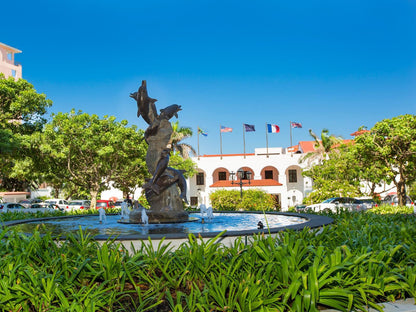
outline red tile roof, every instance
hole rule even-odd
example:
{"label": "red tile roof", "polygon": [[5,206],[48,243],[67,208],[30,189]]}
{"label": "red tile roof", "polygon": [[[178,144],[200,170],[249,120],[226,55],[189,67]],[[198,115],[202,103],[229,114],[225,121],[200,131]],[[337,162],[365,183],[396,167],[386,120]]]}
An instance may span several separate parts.
{"label": "red tile roof", "polygon": [[314,148],[315,142],[316,141],[300,141],[299,143],[300,149],[302,153],[307,153],[315,151],[315,146]]}
{"label": "red tile roof", "polygon": [[[301,152],[304,153],[314,152],[316,150],[315,147],[315,141],[300,141],[299,144]],[[343,139],[342,144],[345,144],[345,145],[354,143],[354,141],[350,139],[346,140],[344,140]],[[339,147],[341,144],[336,144],[332,147]]]}
{"label": "red tile roof", "polygon": [[[250,184],[248,184],[248,180],[243,180],[244,186],[247,187],[271,186],[282,186],[282,184],[274,180],[270,179],[264,179],[262,180],[250,180]],[[234,185],[233,183],[232,185],[232,181],[226,180],[220,180],[209,186],[212,187],[239,187],[238,182],[235,181]]]}
{"label": "red tile roof", "polygon": [[351,136],[358,136],[363,134],[367,132],[370,132],[370,130],[362,129],[364,130],[359,130],[353,133],[351,133]]}

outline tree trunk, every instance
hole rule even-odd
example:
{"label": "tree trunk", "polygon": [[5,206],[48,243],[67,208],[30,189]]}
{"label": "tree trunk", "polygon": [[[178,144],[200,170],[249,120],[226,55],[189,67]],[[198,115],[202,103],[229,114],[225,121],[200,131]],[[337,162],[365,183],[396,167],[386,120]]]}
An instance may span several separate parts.
{"label": "tree trunk", "polygon": [[375,193],[376,185],[378,184],[374,183],[371,183],[370,193],[373,198],[375,197]]}
{"label": "tree trunk", "polygon": [[401,206],[405,206],[406,204],[406,191],[405,182],[401,177],[397,184],[397,192],[399,203],[397,203]]}
{"label": "tree trunk", "polygon": [[98,193],[98,188],[97,190],[93,189],[91,191],[90,189],[91,200],[90,209],[96,209],[96,204]]}

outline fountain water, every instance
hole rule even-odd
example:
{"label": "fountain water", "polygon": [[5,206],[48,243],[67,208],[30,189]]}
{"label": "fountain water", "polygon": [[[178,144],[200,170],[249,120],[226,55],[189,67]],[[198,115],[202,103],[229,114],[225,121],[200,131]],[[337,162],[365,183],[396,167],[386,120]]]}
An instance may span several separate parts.
{"label": "fountain water", "polygon": [[148,217],[146,211],[146,209],[144,208],[142,209],[141,220],[144,225],[146,225],[150,222],[148,222]]}
{"label": "fountain water", "polygon": [[129,218],[130,210],[128,206],[127,202],[124,201],[121,205],[121,219],[128,218]]}
{"label": "fountain water", "polygon": [[210,205],[210,207],[208,207],[206,211],[208,220],[212,220],[214,216],[213,213],[213,209]]}
{"label": "fountain water", "polygon": [[207,208],[205,204],[201,204],[199,207],[200,213],[202,218],[206,217],[208,220],[212,220],[214,216],[213,215],[213,208],[211,206]]}
{"label": "fountain water", "polygon": [[99,222],[102,223],[104,219],[105,222],[106,220],[106,215],[105,210],[102,206],[98,211],[99,211]]}

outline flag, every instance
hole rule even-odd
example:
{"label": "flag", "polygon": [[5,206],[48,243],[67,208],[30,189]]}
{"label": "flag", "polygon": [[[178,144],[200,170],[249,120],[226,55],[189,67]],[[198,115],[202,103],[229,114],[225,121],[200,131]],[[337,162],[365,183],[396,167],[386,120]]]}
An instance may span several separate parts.
{"label": "flag", "polygon": [[251,132],[255,131],[255,127],[254,125],[244,124],[245,131],[247,132]]}
{"label": "flag", "polygon": [[221,130],[219,131],[224,132],[232,132],[232,128],[223,126],[221,126]]}
{"label": "flag", "polygon": [[297,122],[291,122],[291,127],[294,128],[302,128],[302,124]]}
{"label": "flag", "polygon": [[198,134],[200,134],[204,136],[207,136],[208,135],[207,132],[204,131],[198,127]]}
{"label": "flag", "polygon": [[281,130],[280,129],[278,125],[271,124],[267,124],[267,127],[268,133],[277,133]]}

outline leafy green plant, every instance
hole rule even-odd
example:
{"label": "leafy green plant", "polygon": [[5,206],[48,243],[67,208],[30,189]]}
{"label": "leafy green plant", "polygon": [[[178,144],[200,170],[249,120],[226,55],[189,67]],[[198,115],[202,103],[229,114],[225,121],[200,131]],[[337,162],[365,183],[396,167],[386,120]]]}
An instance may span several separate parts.
{"label": "leafy green plant", "polygon": [[388,205],[379,205],[381,206],[373,207],[372,212],[382,214],[411,214],[415,211],[413,211],[413,207]]}
{"label": "leafy green plant", "polygon": [[238,210],[255,211],[274,210],[276,205],[274,197],[264,191],[255,189],[249,190],[243,190],[243,197],[241,198],[240,191],[232,190],[218,190],[210,194],[210,200],[214,208],[218,210],[227,211],[236,211]]}
{"label": "leafy green plant", "polygon": [[416,217],[412,214],[387,214],[375,210],[364,213],[353,213],[345,211],[332,215],[334,223],[321,229],[296,231],[288,230],[275,235],[255,235],[245,240],[239,237],[230,247],[220,243],[220,236],[206,240],[190,234],[187,241],[175,249],[163,240],[157,244],[149,240],[130,253],[118,242],[111,240],[98,244],[92,236],[80,231],[57,244],[50,234],[41,235],[36,231],[31,237],[5,228],[0,234],[0,309],[8,311],[40,311],[44,310],[87,311],[316,311],[327,308],[343,311],[366,311],[370,307],[380,311],[381,307],[377,303],[415,296],[416,282]]}
{"label": "leafy green plant", "polygon": [[225,211],[233,211],[237,210],[240,199],[241,200],[239,191],[234,190],[228,191],[230,190],[218,190],[216,191],[211,193],[210,196],[210,200],[213,207],[214,208],[218,210]]}

